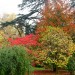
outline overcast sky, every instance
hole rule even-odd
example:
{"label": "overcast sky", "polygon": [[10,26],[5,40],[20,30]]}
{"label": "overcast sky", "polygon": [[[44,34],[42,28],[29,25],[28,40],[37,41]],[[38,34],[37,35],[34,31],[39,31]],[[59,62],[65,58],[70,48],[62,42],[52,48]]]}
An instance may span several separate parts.
{"label": "overcast sky", "polygon": [[0,0],[0,15],[5,13],[9,13],[9,14],[13,13],[17,13],[15,14],[19,13],[18,3],[19,4],[23,1],[21,0]]}

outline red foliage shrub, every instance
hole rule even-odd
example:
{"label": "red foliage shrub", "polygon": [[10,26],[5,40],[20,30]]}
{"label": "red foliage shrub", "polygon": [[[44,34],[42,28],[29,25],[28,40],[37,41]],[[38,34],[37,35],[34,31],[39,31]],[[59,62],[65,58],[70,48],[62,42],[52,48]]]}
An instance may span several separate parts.
{"label": "red foliage shrub", "polygon": [[30,46],[35,46],[39,45],[38,40],[38,36],[33,34],[29,34],[31,35],[27,35],[23,37],[15,38],[17,39],[8,38],[8,40],[12,46],[15,45],[21,45],[29,47]]}

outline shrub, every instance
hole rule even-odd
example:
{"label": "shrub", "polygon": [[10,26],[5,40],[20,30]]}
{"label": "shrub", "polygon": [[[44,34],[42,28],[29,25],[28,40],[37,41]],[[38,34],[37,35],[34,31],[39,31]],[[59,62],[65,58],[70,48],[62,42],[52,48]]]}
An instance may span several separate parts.
{"label": "shrub", "polygon": [[70,75],[75,75],[74,73],[75,69],[75,51],[70,58],[69,58],[67,66],[68,71],[72,74]]}
{"label": "shrub", "polygon": [[33,47],[38,46],[38,41],[37,43],[38,38],[39,37],[34,35],[34,34],[30,34],[22,37],[19,37],[14,39],[10,38],[8,38],[8,41],[12,46],[17,45],[22,45],[27,47],[28,48],[32,46],[35,46]]}
{"label": "shrub", "polygon": [[30,65],[30,61],[25,50],[26,49],[21,46],[14,46],[12,47],[4,47],[0,48],[0,75],[25,75],[26,71],[30,71],[31,67]]}

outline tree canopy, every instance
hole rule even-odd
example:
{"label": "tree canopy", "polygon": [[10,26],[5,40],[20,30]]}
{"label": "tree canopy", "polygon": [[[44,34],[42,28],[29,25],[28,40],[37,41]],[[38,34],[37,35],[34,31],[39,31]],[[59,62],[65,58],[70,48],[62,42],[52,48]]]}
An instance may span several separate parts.
{"label": "tree canopy", "polygon": [[[7,26],[10,25],[15,24],[15,26],[17,22],[18,26],[18,27],[22,29],[24,27],[25,27],[27,31],[26,30],[26,34],[28,34],[34,32],[35,28],[35,26],[32,26],[28,23],[31,21],[36,25],[37,18],[38,19],[42,17],[40,16],[39,12],[40,14],[43,7],[44,6],[48,7],[46,6],[50,5],[51,2],[53,5],[52,9],[53,7],[54,9],[54,5],[58,2],[58,3],[63,1],[64,0],[22,0],[22,3],[18,5],[20,9],[21,7],[21,10],[25,10],[25,8],[31,9],[30,10],[28,14],[19,14],[18,17],[13,20],[9,22],[5,22],[1,23],[2,27],[2,28]],[[71,7],[72,9],[75,5],[75,1],[74,0],[70,0],[69,3],[71,3]],[[65,3],[66,2],[64,2],[64,3]],[[33,30],[33,31],[32,32],[32,30]]]}
{"label": "tree canopy", "polygon": [[71,0],[71,8],[74,7],[75,7],[75,0]]}

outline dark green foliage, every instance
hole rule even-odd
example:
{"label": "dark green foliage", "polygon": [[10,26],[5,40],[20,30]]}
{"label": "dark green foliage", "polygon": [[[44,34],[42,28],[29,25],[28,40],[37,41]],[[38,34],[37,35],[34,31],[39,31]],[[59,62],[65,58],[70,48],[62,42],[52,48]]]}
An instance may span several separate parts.
{"label": "dark green foliage", "polygon": [[25,75],[25,74],[28,70],[29,72],[31,68],[30,64],[30,61],[28,57],[24,47],[20,46],[15,46],[11,47],[4,47],[0,48],[0,75]]}
{"label": "dark green foliage", "polygon": [[75,71],[75,51],[71,57],[70,57],[67,65],[67,69],[70,71]]}

